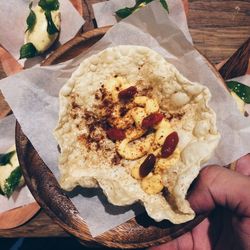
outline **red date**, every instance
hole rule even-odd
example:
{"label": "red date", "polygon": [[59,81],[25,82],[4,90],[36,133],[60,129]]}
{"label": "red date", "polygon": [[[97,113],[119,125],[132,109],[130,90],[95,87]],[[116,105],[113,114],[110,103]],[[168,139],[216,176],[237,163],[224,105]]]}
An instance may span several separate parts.
{"label": "red date", "polygon": [[143,119],[142,122],[142,128],[144,129],[148,129],[153,127],[159,123],[164,117],[165,116],[161,113],[153,113]]}
{"label": "red date", "polygon": [[149,154],[142,164],[141,165],[139,169],[139,173],[140,177],[144,178],[145,177],[152,171],[153,171],[155,165],[156,159],[155,155],[153,154]]}
{"label": "red date", "polygon": [[165,158],[169,157],[173,153],[176,148],[179,141],[179,138],[177,132],[173,132],[167,136],[162,147],[161,151],[161,155],[164,159]]}
{"label": "red date", "polygon": [[122,140],[126,137],[125,134],[125,132],[121,129],[115,128],[111,128],[107,130],[106,133],[108,138],[113,141]]}
{"label": "red date", "polygon": [[118,97],[120,100],[127,101],[133,98],[134,96],[137,92],[137,88],[133,86],[130,87],[119,92]]}
{"label": "red date", "polygon": [[162,191],[162,193],[163,197],[167,198],[168,197],[170,193],[167,187],[164,187]]}

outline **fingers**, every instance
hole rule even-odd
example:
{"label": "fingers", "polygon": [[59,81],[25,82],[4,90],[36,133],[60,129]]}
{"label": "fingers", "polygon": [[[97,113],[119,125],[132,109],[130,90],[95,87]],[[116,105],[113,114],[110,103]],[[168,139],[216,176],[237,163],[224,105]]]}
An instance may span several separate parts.
{"label": "fingers", "polygon": [[[212,248],[212,241],[209,236],[210,234],[210,222],[208,218],[206,218],[199,224],[195,227],[193,228],[191,233],[193,237],[193,247],[191,248],[186,248],[186,249],[205,250],[211,250]],[[185,249],[185,244],[183,248],[180,249]]]}
{"label": "fingers", "polygon": [[161,245],[154,247],[149,248],[149,250],[176,250],[189,249],[193,249],[193,238],[191,232],[187,232],[176,239]]}
{"label": "fingers", "polygon": [[207,218],[204,220],[194,228],[191,232],[187,232],[186,234],[182,235],[174,240],[171,241],[166,243],[159,246],[149,248],[149,250],[176,250],[191,249],[208,250],[212,249],[212,246],[209,237],[208,238],[209,233],[209,229],[210,223],[208,219]]}
{"label": "fingers", "polygon": [[237,161],[236,166],[236,171],[244,175],[249,176],[250,176],[250,155],[249,154],[242,157]]}
{"label": "fingers", "polygon": [[193,190],[190,195],[189,200],[192,208],[198,213],[210,211],[217,205],[223,206],[228,208],[235,213],[240,216],[250,216],[250,197],[249,192],[250,182],[250,178],[235,172],[222,167],[216,166],[209,166],[202,170],[195,186]]}

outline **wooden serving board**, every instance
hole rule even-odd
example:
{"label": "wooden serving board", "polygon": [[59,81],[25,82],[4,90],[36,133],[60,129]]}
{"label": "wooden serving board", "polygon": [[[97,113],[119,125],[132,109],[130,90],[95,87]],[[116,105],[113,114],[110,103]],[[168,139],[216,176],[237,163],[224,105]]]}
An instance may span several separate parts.
{"label": "wooden serving board", "polygon": [[[89,246],[93,245],[98,246],[102,245],[110,247],[121,248],[137,248],[148,247],[169,241],[189,231],[204,219],[207,215],[198,215],[193,221],[178,225],[174,225],[165,221],[160,223],[156,223],[151,219],[145,213],[97,237],[93,238],[90,234],[87,226],[70,200],[60,187],[57,181],[51,172],[39,156],[28,139],[23,133],[19,124],[17,124],[16,131],[16,138],[17,150],[20,164],[22,168],[26,182],[36,200],[39,204],[52,219],[68,232],[78,238],[84,244]],[[42,65],[51,65],[65,61],[82,53],[102,37],[108,29],[108,27],[104,28],[96,29],[85,33],[74,38],[54,52]],[[224,83],[219,74],[212,65],[208,63],[223,85]]]}

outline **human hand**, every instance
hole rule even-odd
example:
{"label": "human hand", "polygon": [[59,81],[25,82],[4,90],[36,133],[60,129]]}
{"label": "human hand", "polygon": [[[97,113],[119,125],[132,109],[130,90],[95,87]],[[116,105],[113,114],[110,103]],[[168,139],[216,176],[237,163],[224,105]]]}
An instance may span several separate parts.
{"label": "human hand", "polygon": [[204,220],[191,231],[168,243],[155,247],[150,248],[150,250],[190,250],[188,249],[207,250],[250,249],[250,170],[250,156],[248,155],[241,158],[238,162],[236,168],[240,173],[235,172],[228,169],[217,166],[209,166],[202,170],[193,190],[188,199],[192,207],[197,214],[207,212],[214,210],[209,217]]}

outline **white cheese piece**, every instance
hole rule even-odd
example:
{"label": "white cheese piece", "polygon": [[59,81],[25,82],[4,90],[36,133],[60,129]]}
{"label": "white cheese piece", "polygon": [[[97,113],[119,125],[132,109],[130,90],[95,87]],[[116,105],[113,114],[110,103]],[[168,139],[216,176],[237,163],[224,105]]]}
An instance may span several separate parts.
{"label": "white cheese piece", "polygon": [[[4,186],[6,181],[6,179],[8,179],[12,172],[13,171],[19,166],[18,157],[17,159],[17,154],[15,151],[15,154],[11,157],[10,164],[2,165],[0,167],[0,187],[3,191],[4,190]],[[14,146],[10,148],[6,153],[8,153],[15,150],[15,146]]]}
{"label": "white cheese piece", "polygon": [[10,176],[11,172],[15,169],[15,167],[10,165],[11,164],[8,164],[4,166],[0,166],[0,187],[3,191],[6,179]]}
{"label": "white cheese piece", "polygon": [[237,105],[238,108],[241,113],[244,114],[245,108],[245,104],[243,100],[236,94],[232,91],[230,92]]}
{"label": "white cheese piece", "polygon": [[193,132],[194,132],[194,135],[198,137],[198,138],[204,136],[205,136],[209,133],[210,125],[209,121],[207,120],[201,120],[197,122]]}
{"label": "white cheese piece", "polygon": [[[42,53],[48,49],[54,43],[57,38],[59,34],[60,33],[54,33],[56,34],[49,35],[47,31],[47,25],[48,25],[44,10],[39,6],[36,6],[33,10],[36,16],[36,22],[33,28],[33,29],[26,31],[25,36],[25,44],[28,43],[32,43],[35,47],[39,53]],[[51,11],[51,16],[54,23],[58,30],[60,30],[61,21],[60,18],[60,14],[59,10],[55,10],[57,11]]]}
{"label": "white cheese piece", "polygon": [[186,93],[182,92],[178,92],[174,93],[171,97],[171,101],[173,104],[174,105],[178,107],[184,106],[186,104],[190,101],[190,99],[188,95]]}

